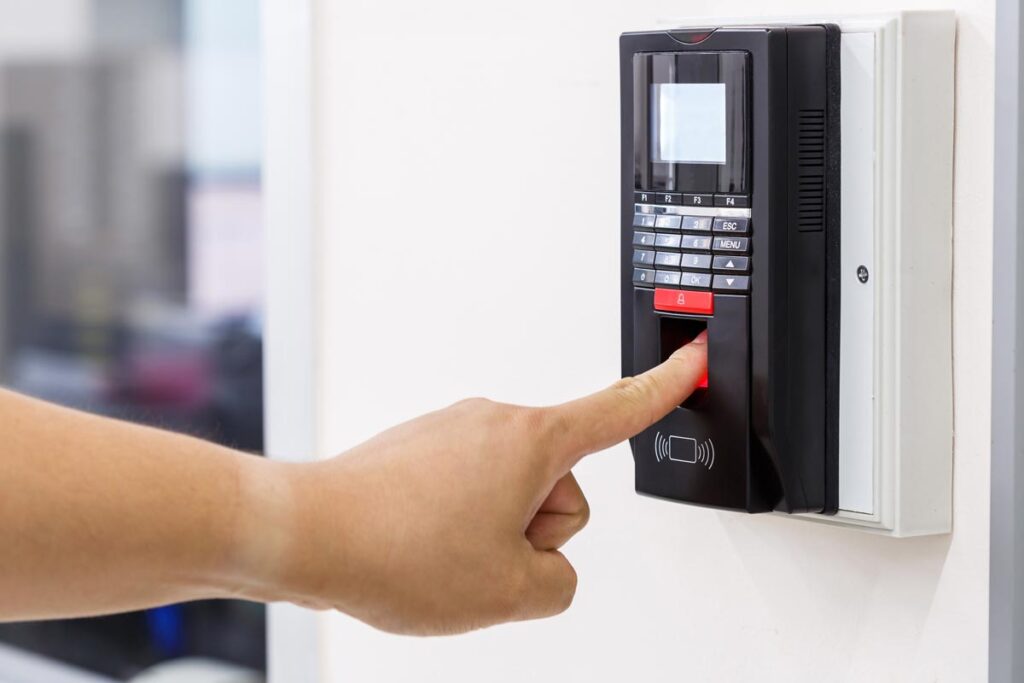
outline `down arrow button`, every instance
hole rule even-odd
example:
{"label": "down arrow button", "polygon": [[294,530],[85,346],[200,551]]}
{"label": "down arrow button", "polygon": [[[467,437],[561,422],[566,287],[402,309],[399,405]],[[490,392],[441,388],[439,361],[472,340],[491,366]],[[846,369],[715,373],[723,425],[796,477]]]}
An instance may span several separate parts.
{"label": "down arrow button", "polygon": [[713,289],[720,291],[731,292],[745,292],[749,291],[749,276],[741,275],[715,275],[713,285]]}

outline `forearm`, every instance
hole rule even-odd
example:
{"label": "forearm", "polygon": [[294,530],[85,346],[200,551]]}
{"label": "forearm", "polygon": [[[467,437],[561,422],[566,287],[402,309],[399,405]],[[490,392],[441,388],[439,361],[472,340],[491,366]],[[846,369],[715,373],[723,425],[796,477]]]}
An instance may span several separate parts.
{"label": "forearm", "polygon": [[242,520],[243,515],[253,516],[253,487],[273,487],[274,478],[260,475],[259,469],[274,464],[192,438],[87,415],[0,391],[0,621],[109,613],[180,601],[224,596],[243,583],[239,566],[262,558],[240,558],[252,544],[240,544],[238,536],[259,519]]}
{"label": "forearm", "polygon": [[586,522],[589,508],[570,470],[579,459],[638,433],[680,404],[707,371],[704,334],[656,368],[590,396],[551,408],[528,408],[472,399],[397,426],[331,460],[301,465],[275,463],[190,438],[77,413],[0,391],[0,621],[101,614],[210,597],[237,597],[337,609],[385,630],[418,634],[455,633],[509,620],[549,616],[567,608],[575,591],[576,573],[559,550]]}

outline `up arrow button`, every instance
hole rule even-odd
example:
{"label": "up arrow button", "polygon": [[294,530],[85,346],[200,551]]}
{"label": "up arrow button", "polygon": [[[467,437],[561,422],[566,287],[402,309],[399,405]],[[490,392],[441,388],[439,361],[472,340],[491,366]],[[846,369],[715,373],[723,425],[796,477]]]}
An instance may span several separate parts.
{"label": "up arrow button", "polygon": [[716,272],[728,272],[732,274],[743,274],[749,272],[750,258],[745,256],[718,255],[714,257],[712,267]]}

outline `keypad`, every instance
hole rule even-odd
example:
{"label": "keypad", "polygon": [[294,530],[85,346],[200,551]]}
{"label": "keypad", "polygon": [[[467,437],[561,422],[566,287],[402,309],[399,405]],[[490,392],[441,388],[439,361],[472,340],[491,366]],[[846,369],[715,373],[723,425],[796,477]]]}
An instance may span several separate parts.
{"label": "keypad", "polygon": [[714,289],[719,291],[732,292],[745,292],[749,291],[749,284],[750,280],[749,276],[743,275],[724,275],[720,274],[714,276]]}
{"label": "keypad", "polygon": [[710,194],[696,194],[684,193],[682,196],[682,202],[684,206],[714,206],[714,195]]}
{"label": "keypad", "polygon": [[[633,284],[642,287],[676,288],[713,291],[725,294],[744,294],[749,292],[751,281],[751,219],[742,212],[731,210],[749,207],[749,197],[742,195],[729,195],[658,193],[636,192],[636,203],[655,206],[638,207],[633,220]],[[696,215],[687,215],[687,207],[702,207],[693,211]]]}
{"label": "keypad", "polygon": [[633,259],[633,265],[643,267],[654,265],[655,261],[655,252],[647,250],[634,250]]}
{"label": "keypad", "polygon": [[657,270],[655,276],[655,284],[660,285],[679,286],[681,278],[681,274],[679,271],[661,270]]}
{"label": "keypad", "polygon": [[637,213],[634,217],[633,227],[638,228],[654,228],[656,223],[656,216],[652,214]]}
{"label": "keypad", "polygon": [[[655,246],[660,249],[679,249],[682,241],[686,238],[678,234],[671,234],[657,233],[655,241]],[[707,239],[710,243],[710,238]]]}
{"label": "keypad", "polygon": [[683,272],[681,279],[681,285],[685,287],[706,288],[710,286],[712,277],[711,273],[705,273]]}
{"label": "keypad", "polygon": [[710,251],[712,247],[712,238],[698,235],[682,235],[681,248],[688,250],[706,250]]}
{"label": "keypad", "polygon": [[653,247],[655,243],[656,235],[652,232],[635,231],[633,237],[633,246],[640,247]]}
{"label": "keypad", "polygon": [[651,269],[646,269],[634,268],[633,275],[633,283],[637,285],[653,285],[655,277],[655,270]]}
{"label": "keypad", "polygon": [[664,252],[660,251],[656,253],[655,260],[655,266],[659,268],[679,268],[681,264],[682,254],[678,252]]}
{"label": "keypad", "polygon": [[650,204],[732,208],[750,208],[750,203],[749,195],[700,193],[684,193],[644,191],[634,191],[634,201],[638,204]]}
{"label": "keypad", "polygon": [[683,219],[683,217],[675,215],[658,215],[655,219],[654,227],[658,229],[663,229],[676,230],[680,229]]}
{"label": "keypad", "polygon": [[720,194],[715,196],[715,207],[732,208],[749,208],[749,200],[747,196],[743,195],[726,195]]}
{"label": "keypad", "polygon": [[694,269],[705,270],[710,269],[712,262],[712,257],[710,254],[682,253],[681,266],[687,269]]}
{"label": "keypad", "polygon": [[681,229],[685,231],[692,231],[705,232],[711,230],[713,221],[711,216],[686,216],[681,218]]}
{"label": "keypad", "polygon": [[713,247],[714,251],[733,253],[745,253],[749,251],[749,238],[715,237]]}
{"label": "keypad", "polygon": [[745,235],[749,233],[749,219],[745,218],[715,218],[713,224],[713,231],[716,233],[728,233],[740,235]]}
{"label": "keypad", "polygon": [[720,272],[729,272],[746,273],[749,269],[750,257],[742,256],[714,256],[713,270]]}

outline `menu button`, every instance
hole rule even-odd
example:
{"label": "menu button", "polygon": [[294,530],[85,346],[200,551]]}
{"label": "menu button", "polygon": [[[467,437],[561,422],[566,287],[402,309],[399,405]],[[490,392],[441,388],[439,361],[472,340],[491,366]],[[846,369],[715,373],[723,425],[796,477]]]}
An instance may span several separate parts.
{"label": "menu button", "polygon": [[716,237],[714,240],[713,249],[717,251],[741,253],[748,251],[749,245],[749,238]]}

